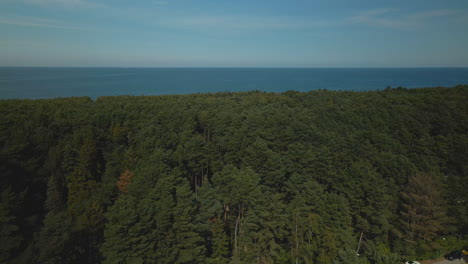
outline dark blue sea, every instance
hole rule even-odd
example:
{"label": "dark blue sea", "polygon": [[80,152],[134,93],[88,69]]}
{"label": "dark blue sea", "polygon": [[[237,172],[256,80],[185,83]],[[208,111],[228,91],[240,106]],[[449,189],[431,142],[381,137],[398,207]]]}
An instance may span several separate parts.
{"label": "dark blue sea", "polygon": [[243,91],[258,90],[272,92],[281,92],[290,90],[305,91],[321,89],[336,90],[359,91],[381,90],[387,87],[402,87],[411,88],[445,86],[454,86],[460,84],[468,84],[468,68],[60,68],[0,67],[0,99],[23,98],[46,98],[80,96],[88,96],[94,99],[100,96],[127,95],[147,95],[209,93],[228,91]]}

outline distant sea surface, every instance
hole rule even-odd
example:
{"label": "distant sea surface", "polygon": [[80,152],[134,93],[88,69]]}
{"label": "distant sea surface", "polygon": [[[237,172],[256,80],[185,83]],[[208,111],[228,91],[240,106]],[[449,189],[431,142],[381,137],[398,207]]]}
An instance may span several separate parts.
{"label": "distant sea surface", "polygon": [[412,88],[444,86],[448,87],[460,84],[468,84],[468,68],[86,68],[0,67],[0,99],[27,98],[48,98],[78,96],[88,96],[94,99],[100,96],[133,95],[147,95],[209,93],[229,91],[233,92],[257,90],[271,92],[282,92],[290,90],[301,91],[308,91],[321,89],[355,91],[384,90],[387,86]]}

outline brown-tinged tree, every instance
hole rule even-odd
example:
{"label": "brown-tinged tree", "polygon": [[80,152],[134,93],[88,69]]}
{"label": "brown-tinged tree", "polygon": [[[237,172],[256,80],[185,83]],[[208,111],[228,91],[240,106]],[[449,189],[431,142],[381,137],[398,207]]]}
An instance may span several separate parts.
{"label": "brown-tinged tree", "polygon": [[410,241],[415,241],[421,239],[425,241],[430,241],[437,236],[440,232],[444,230],[444,226],[446,218],[446,213],[443,200],[441,196],[441,188],[436,176],[426,173],[419,173],[409,178],[408,183],[401,195],[402,201],[401,219],[404,230],[403,236]]}
{"label": "brown-tinged tree", "polygon": [[127,193],[128,191],[128,186],[132,177],[133,177],[133,173],[127,169],[120,175],[119,179],[116,184],[120,192]]}

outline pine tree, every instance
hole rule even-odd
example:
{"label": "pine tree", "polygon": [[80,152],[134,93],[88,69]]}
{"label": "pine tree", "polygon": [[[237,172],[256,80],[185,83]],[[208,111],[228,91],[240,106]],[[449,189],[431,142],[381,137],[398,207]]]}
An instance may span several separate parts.
{"label": "pine tree", "polygon": [[229,263],[229,254],[230,250],[229,239],[228,235],[226,233],[225,226],[223,220],[215,217],[211,221],[211,253],[210,258],[206,261],[211,264],[225,264]]}
{"label": "pine tree", "polygon": [[[218,189],[219,196],[223,203],[230,208],[229,212],[233,216],[229,218],[235,219],[230,225],[232,237],[232,253],[234,261],[244,261],[242,254],[249,250],[249,238],[251,238],[251,234],[249,234],[249,224],[255,224],[252,222],[257,221],[254,208],[261,194],[259,185],[260,179],[259,175],[254,172],[251,168],[245,168],[239,169],[232,165],[226,165],[220,173],[213,176],[213,183]],[[247,244],[243,244],[245,240]]]}
{"label": "pine tree", "polygon": [[132,177],[133,177],[133,173],[127,169],[120,175],[119,179],[116,184],[120,192],[127,193],[128,191],[128,186]]}
{"label": "pine tree", "polygon": [[72,263],[76,261],[75,256],[75,252],[72,251],[73,245],[76,241],[73,241],[72,236],[72,220],[70,216],[63,212],[57,213],[50,212],[52,213],[47,214],[44,221],[44,225],[39,234],[39,241],[38,245],[39,255],[38,259],[40,263],[59,264],[64,263]]}
{"label": "pine tree", "polygon": [[230,237],[227,233],[229,229],[226,224],[228,220],[229,208],[225,203],[224,205],[220,199],[219,201],[219,194],[215,192],[219,190],[210,185],[207,185],[200,189],[196,198],[198,203],[197,224],[197,230],[203,235],[207,241],[206,246],[207,258],[206,262],[210,264],[225,264],[229,263],[229,256],[231,251],[230,244]]}
{"label": "pine tree", "polygon": [[121,196],[109,210],[106,215],[108,222],[104,231],[104,236],[105,240],[101,247],[101,251],[104,257],[103,263],[143,263],[144,249],[138,244],[143,243],[151,242],[151,239],[144,236],[149,232],[145,228],[149,230],[153,229],[152,223],[144,223],[147,225],[141,225],[141,221],[139,223],[139,214],[143,214],[148,213],[150,208],[144,211],[140,212],[137,211],[138,202],[130,196]]}
{"label": "pine tree", "polygon": [[404,236],[410,241],[421,239],[425,241],[430,241],[439,234],[439,232],[443,231],[446,218],[446,213],[440,193],[440,186],[436,180],[436,176],[425,173],[419,173],[409,178],[408,183],[405,189],[401,194],[402,200],[402,209],[400,213],[402,217],[402,223],[404,230]]}
{"label": "pine tree", "polygon": [[289,232],[289,242],[291,250],[291,258],[294,263],[312,263],[317,257],[320,245],[322,232],[325,227],[319,227],[322,220],[321,213],[325,205],[323,200],[324,196],[323,190],[314,180],[306,178],[297,174],[293,174],[287,183],[287,189],[292,199],[288,206]]}
{"label": "pine tree", "polygon": [[194,196],[191,192],[188,183],[182,183],[181,186],[176,187],[176,204],[173,210],[173,222],[171,231],[174,235],[174,243],[172,253],[175,258],[175,264],[189,264],[204,263],[205,249],[203,245],[203,240],[195,230],[194,217],[195,212]]}
{"label": "pine tree", "polygon": [[59,211],[63,209],[65,205],[64,188],[62,180],[59,176],[55,175],[51,175],[48,180],[47,187],[47,197],[45,203],[46,209],[50,212],[54,211],[55,212]]}
{"label": "pine tree", "polygon": [[[177,239],[176,234],[172,232],[174,215],[174,209],[176,205],[174,198],[175,192],[175,180],[174,175],[161,175],[154,187],[150,189],[146,196],[142,199],[136,199],[130,191],[128,195],[120,196],[116,202],[109,210],[106,215],[108,222],[105,227],[104,236],[105,240],[101,247],[101,251],[104,257],[104,263],[173,263],[176,259],[176,255],[172,254],[176,247],[175,242]],[[146,176],[150,177],[154,175],[138,175],[141,177]]]}
{"label": "pine tree", "polygon": [[19,229],[15,222],[15,218],[10,212],[7,207],[4,203],[4,201],[0,201],[0,259],[0,263],[7,263],[9,259],[13,257],[15,252],[20,245],[23,239],[18,233]]}

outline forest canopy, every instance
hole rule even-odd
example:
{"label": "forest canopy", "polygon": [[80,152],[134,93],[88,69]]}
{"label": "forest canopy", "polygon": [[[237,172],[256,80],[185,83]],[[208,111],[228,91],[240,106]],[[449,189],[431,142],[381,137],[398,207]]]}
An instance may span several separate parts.
{"label": "forest canopy", "polygon": [[285,263],[362,263],[393,264],[405,258],[428,258],[437,257],[468,242],[468,85],[450,88],[395,89],[367,92],[316,91],[275,93],[255,92],[154,96],[132,96],[100,97],[95,100],[86,97],[31,100],[0,100],[0,263],[179,263]]}

